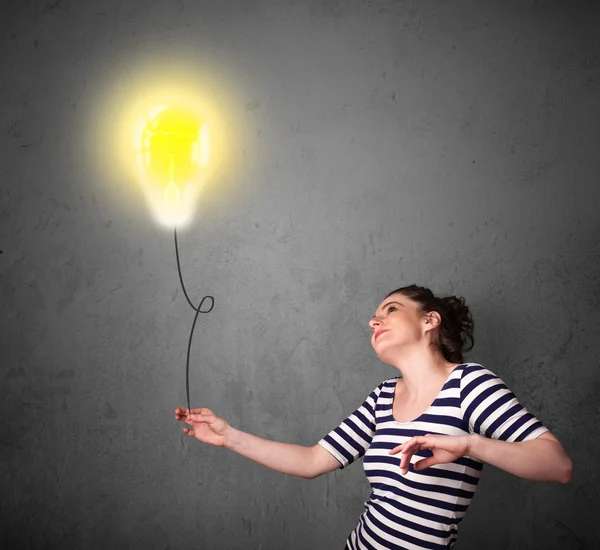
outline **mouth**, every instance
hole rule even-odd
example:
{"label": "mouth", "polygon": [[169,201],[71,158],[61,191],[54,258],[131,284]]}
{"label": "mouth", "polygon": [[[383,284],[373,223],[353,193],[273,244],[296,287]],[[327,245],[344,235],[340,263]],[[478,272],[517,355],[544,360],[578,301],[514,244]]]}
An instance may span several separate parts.
{"label": "mouth", "polygon": [[387,329],[381,329],[375,333],[375,340],[377,340],[380,335],[388,331]]}

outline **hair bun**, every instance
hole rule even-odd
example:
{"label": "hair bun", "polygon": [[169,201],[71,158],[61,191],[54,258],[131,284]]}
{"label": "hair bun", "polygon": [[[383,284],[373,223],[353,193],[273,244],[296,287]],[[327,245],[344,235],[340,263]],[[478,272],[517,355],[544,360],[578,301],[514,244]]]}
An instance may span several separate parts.
{"label": "hair bun", "polygon": [[466,304],[464,298],[455,296],[451,296],[440,299],[445,304],[448,316],[452,318],[456,321],[456,327],[459,328],[460,336],[464,346],[469,340],[471,345],[463,349],[466,350],[472,349],[474,342],[473,336],[474,324],[469,308]]}

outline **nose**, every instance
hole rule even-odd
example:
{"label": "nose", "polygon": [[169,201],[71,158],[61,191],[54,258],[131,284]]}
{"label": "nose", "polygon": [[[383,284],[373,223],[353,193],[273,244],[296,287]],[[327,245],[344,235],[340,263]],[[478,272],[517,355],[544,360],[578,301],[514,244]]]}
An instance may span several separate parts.
{"label": "nose", "polygon": [[374,318],[370,320],[369,324],[370,328],[374,331],[379,327],[381,323],[377,318]]}

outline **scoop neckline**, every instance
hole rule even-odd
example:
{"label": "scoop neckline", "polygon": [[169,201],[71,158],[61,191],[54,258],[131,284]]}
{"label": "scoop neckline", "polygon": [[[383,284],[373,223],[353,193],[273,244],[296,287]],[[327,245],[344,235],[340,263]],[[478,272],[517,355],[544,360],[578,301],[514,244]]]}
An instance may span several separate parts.
{"label": "scoop neckline", "polygon": [[397,384],[402,377],[400,376],[396,379],[396,384],[394,384],[394,391],[392,399],[391,408],[391,415],[393,420],[396,424],[405,425],[410,424],[416,422],[428,413],[435,403],[439,398],[441,394],[450,380],[453,374],[459,367],[464,366],[469,364],[467,363],[462,363],[455,366],[449,374],[442,387],[432,402],[423,413],[414,419],[409,421],[400,421],[395,418],[393,409],[395,400],[395,393]]}

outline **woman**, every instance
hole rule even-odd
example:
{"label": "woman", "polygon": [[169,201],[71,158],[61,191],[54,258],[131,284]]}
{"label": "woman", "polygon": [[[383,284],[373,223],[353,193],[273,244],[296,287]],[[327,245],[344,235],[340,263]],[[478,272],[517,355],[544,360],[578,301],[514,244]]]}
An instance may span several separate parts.
{"label": "woman", "polygon": [[184,421],[192,428],[184,428],[183,432],[204,442],[225,447],[276,471],[310,479],[348,465],[364,455],[364,470],[373,489],[358,524],[346,541],[346,549],[441,549],[454,548],[458,527],[473,497],[484,462],[526,479],[566,483],[571,479],[572,464],[561,444],[546,427],[522,406],[500,378],[477,363],[463,363],[462,349],[468,340],[473,348],[473,322],[463,298],[436,298],[429,289],[412,285],[395,290],[386,297],[369,323],[372,330],[371,344],[381,360],[399,369],[401,376],[387,379],[374,389],[361,406],[313,447],[269,441],[235,429],[208,409],[175,409],[176,419]]}

